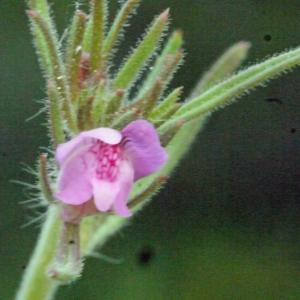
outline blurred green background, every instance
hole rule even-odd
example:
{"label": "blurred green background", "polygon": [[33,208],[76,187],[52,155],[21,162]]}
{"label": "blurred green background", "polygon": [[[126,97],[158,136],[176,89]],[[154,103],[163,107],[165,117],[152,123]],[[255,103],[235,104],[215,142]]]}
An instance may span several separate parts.
{"label": "blurred green background", "polygon": [[[131,221],[131,225],[125,228],[106,244],[100,252],[111,257],[123,259],[122,264],[112,264],[96,258],[87,259],[83,277],[75,283],[60,289],[57,299],[145,300],[222,299],[300,299],[300,186],[299,182],[300,144],[300,69],[296,69],[269,83],[267,88],[258,88],[235,104],[213,114],[203,131],[199,135],[194,145],[165,187],[147,208]],[[21,162],[34,166],[41,146],[48,146],[44,114],[28,122],[24,121],[37,112],[42,105],[35,101],[44,98],[44,85],[35,54],[25,13],[25,3],[20,0],[0,1],[0,202],[0,300],[12,299],[38,235],[40,226],[20,227],[34,216],[19,203],[25,199],[24,188],[8,182],[12,179],[32,182],[33,178],[23,172]],[[197,79],[226,48],[237,41],[244,40],[252,43],[248,64],[300,44],[300,1],[242,0],[238,1],[222,0],[143,0],[125,35],[126,39],[120,46],[120,55],[125,55],[155,16],[170,6],[172,19],[170,30],[180,28],[184,31],[186,56],[185,63],[173,81],[172,86],[185,85],[185,96],[195,84]],[[73,1],[52,1],[60,34],[68,23],[68,19],[74,9]],[[113,17],[119,5],[117,0],[110,0],[110,10]],[[266,101],[271,98],[281,101]]]}

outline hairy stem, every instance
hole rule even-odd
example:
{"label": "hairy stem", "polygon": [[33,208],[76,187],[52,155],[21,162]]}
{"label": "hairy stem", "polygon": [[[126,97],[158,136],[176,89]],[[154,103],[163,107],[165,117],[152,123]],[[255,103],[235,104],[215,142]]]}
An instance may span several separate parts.
{"label": "hairy stem", "polygon": [[48,300],[52,299],[58,287],[58,283],[46,276],[46,269],[51,262],[56,248],[56,244],[55,241],[57,241],[61,226],[60,211],[60,207],[56,205],[50,205],[47,212],[46,220],[44,224],[34,252],[29,263],[26,268],[21,285],[17,293],[15,300]]}

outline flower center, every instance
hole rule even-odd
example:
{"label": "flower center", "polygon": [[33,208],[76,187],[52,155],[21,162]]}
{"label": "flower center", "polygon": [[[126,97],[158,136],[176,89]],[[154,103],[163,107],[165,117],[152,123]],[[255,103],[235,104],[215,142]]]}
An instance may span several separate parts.
{"label": "flower center", "polygon": [[91,147],[90,151],[96,156],[95,175],[97,179],[102,180],[115,181],[117,176],[119,172],[119,168],[120,164],[124,158],[119,144],[117,145],[110,145],[105,143],[101,141],[98,141]]}

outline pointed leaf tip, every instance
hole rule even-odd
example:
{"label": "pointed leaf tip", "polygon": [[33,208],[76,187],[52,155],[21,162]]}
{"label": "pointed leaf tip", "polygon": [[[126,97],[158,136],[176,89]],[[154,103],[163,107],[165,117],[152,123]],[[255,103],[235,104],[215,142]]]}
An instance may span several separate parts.
{"label": "pointed leaf tip", "polygon": [[26,10],[26,12],[29,17],[34,17],[32,18],[37,17],[38,13],[37,11],[33,10]]}
{"label": "pointed leaf tip", "polygon": [[168,8],[159,16],[162,18],[166,20],[168,19],[170,8]]}
{"label": "pointed leaf tip", "polygon": [[40,161],[45,162],[46,162],[47,159],[47,155],[45,154],[40,154],[39,157]]}
{"label": "pointed leaf tip", "polygon": [[182,118],[183,119],[179,119],[176,124],[177,124],[177,126],[181,127],[185,122],[186,121]]}
{"label": "pointed leaf tip", "polygon": [[53,81],[52,80],[48,80],[47,84],[48,88],[52,88],[51,89],[55,87],[55,85]]}
{"label": "pointed leaf tip", "polygon": [[239,48],[241,48],[245,50],[247,50],[251,47],[251,43],[246,41],[242,41],[237,44],[241,47]]}
{"label": "pointed leaf tip", "polygon": [[139,108],[138,107],[135,111],[135,115],[138,116],[141,114],[142,110]]}
{"label": "pointed leaf tip", "polygon": [[120,97],[123,97],[126,91],[125,89],[117,89],[116,91],[116,95]]}
{"label": "pointed leaf tip", "polygon": [[83,11],[79,10],[77,10],[76,13],[77,16],[80,17],[86,17],[86,15]]}
{"label": "pointed leaf tip", "polygon": [[159,178],[160,181],[165,181],[169,179],[169,176],[167,175],[161,175]]}
{"label": "pointed leaf tip", "polygon": [[182,37],[183,35],[183,31],[181,29],[177,29],[177,31],[176,29],[174,33],[179,37]]}

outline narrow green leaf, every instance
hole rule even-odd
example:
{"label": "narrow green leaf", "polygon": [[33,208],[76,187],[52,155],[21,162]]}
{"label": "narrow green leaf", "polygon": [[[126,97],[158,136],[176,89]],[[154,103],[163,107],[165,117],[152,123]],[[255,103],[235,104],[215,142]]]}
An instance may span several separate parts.
{"label": "narrow green leaf", "polygon": [[91,117],[94,123],[99,125],[99,126],[103,125],[104,118],[103,118],[106,105],[104,97],[107,81],[104,79],[102,79],[98,85],[96,90],[94,93],[94,101],[92,106]]}
{"label": "narrow green leaf", "polygon": [[92,32],[93,28],[93,20],[91,15],[88,16],[88,21],[86,27],[82,44],[83,52],[85,52],[90,53],[91,51]]}
{"label": "narrow green leaf", "polygon": [[[169,156],[166,166],[162,168],[161,172],[164,174],[170,174],[176,166],[180,160],[188,150],[196,136],[208,119],[209,113],[197,117],[186,123],[185,122],[178,132],[168,145],[167,149]],[[214,77],[213,81],[217,81],[220,80],[229,73],[231,73],[236,70],[239,66],[243,59],[242,51],[246,57],[246,52],[242,49],[246,50],[245,47],[247,43],[242,42],[237,44],[238,49],[234,46],[228,50],[228,52],[223,55],[222,58],[217,61],[209,71],[210,74],[219,74],[219,78],[212,76],[204,77],[201,90],[196,92],[197,96],[210,85],[209,79]],[[165,130],[166,133],[171,126],[169,125],[164,128],[162,127],[158,130]],[[221,64],[217,62],[226,62],[230,65]],[[241,50],[240,55],[235,54],[239,54],[235,52]],[[223,72],[219,72],[218,65]],[[163,109],[164,100],[161,104]],[[232,56],[239,59],[234,60]],[[158,105],[157,109],[161,108]],[[182,120],[178,120],[179,123]],[[229,55],[232,53],[234,55]],[[228,57],[228,60],[225,58]],[[160,113],[160,110],[157,111]]]}
{"label": "narrow green leaf", "polygon": [[153,85],[142,99],[141,103],[139,103],[142,113],[145,118],[148,118],[149,115],[153,109],[155,105],[158,101],[160,96],[161,96],[162,88],[163,86],[161,80],[157,79]]}
{"label": "narrow green leaf", "polygon": [[161,126],[166,120],[171,119],[174,114],[181,108],[182,104],[178,103],[176,103],[169,107],[160,117],[161,118],[153,119],[155,120],[151,119],[150,120],[154,125],[156,128]]}
{"label": "narrow green leaf", "polygon": [[49,72],[48,76],[54,80],[58,88],[62,94],[64,98],[67,98],[66,91],[65,77],[62,68],[62,63],[60,57],[58,46],[45,21],[37,11],[27,11],[28,15],[35,24],[39,29],[44,39],[45,47],[47,47],[47,54],[49,54],[47,61],[51,62],[51,69],[46,71]]}
{"label": "narrow green leaf", "polygon": [[93,20],[92,25],[91,48],[91,72],[93,73],[97,73],[95,72],[100,71],[102,55],[103,40],[104,32],[105,11],[106,9],[106,1],[104,0],[93,0],[92,5],[92,18]]}
{"label": "narrow green leaf", "polygon": [[190,121],[187,123],[184,122],[183,125],[179,131],[171,141],[167,148],[168,154],[169,154],[169,158],[166,165],[161,169],[160,174],[170,174],[178,164],[180,160],[188,150],[191,146],[198,132],[201,130],[207,119],[207,115],[203,115]]}
{"label": "narrow green leaf", "polygon": [[172,76],[178,67],[183,57],[183,52],[184,51],[180,50],[175,54],[171,54],[167,56],[165,62],[164,62],[160,71],[158,74],[158,77],[163,83],[165,87],[169,82],[171,80]]}
{"label": "narrow green leaf", "polygon": [[[159,97],[161,93],[164,90],[171,79],[173,74],[177,68],[183,56],[183,52],[179,50],[176,54],[170,54],[166,56],[165,61],[162,66],[160,71],[157,75],[157,77],[153,84],[154,87],[157,83],[157,81],[159,81],[161,86]],[[149,93],[146,89],[144,94],[142,94],[141,99],[146,98]],[[158,101],[158,97],[156,99],[156,101]],[[148,111],[149,115],[150,111]],[[151,109],[153,108],[152,106]]]}
{"label": "narrow green leaf", "polygon": [[70,88],[70,94],[71,102],[75,103],[78,99],[78,93],[79,89],[78,80],[78,75],[80,66],[80,62],[82,54],[82,42],[84,34],[85,28],[86,17],[84,13],[80,11],[77,11],[73,18],[69,35],[67,42],[66,53],[66,62],[65,62],[67,70],[66,69]]}
{"label": "narrow green leaf", "polygon": [[114,21],[105,39],[103,47],[103,57],[108,61],[109,57],[111,51],[115,45],[118,38],[129,16],[133,9],[138,3],[141,0],[127,0],[125,4],[122,7]]}
{"label": "narrow green leaf", "polygon": [[158,101],[162,91],[162,83],[160,80],[156,80],[154,84],[150,87],[145,95],[140,99],[134,102],[129,102],[131,103],[122,109],[125,110],[125,111],[129,109],[136,108],[141,109],[141,114],[145,117],[143,118],[148,118],[148,117],[152,110],[155,105]]}
{"label": "narrow green leaf", "polygon": [[143,94],[147,91],[148,87],[152,85],[157,78],[163,67],[166,60],[167,56],[178,53],[179,50],[182,44],[182,32],[178,30],[174,32],[168,40],[160,56],[158,57],[147,78],[140,89],[139,88],[140,91],[137,97],[137,98],[141,98]]}
{"label": "narrow green leaf", "polygon": [[114,114],[116,114],[122,103],[122,101],[125,95],[125,90],[121,90],[119,89],[115,91],[115,92],[106,103],[106,107],[105,112],[106,119],[105,122],[106,124],[111,122],[113,118]]}
{"label": "narrow green leaf", "polygon": [[30,10],[26,10],[27,14],[31,21],[32,27],[32,31],[35,38],[37,49],[42,61],[42,67],[46,73],[46,77],[52,77],[54,80],[54,72],[56,68],[57,70],[56,64],[60,65],[58,43],[55,35],[51,30],[47,23],[47,20],[42,17],[38,11]]}
{"label": "narrow green leaf", "polygon": [[133,121],[141,118],[141,109],[137,108],[131,108],[114,118],[110,124],[109,125],[108,123],[109,127],[113,128],[117,130],[121,130],[122,129],[127,125]]}
{"label": "narrow green leaf", "polygon": [[55,199],[53,196],[53,194],[51,189],[50,184],[48,177],[47,163],[47,159],[46,155],[40,155],[39,158],[38,171],[39,185],[42,193],[46,200],[47,200],[48,204],[53,203],[55,203]]}
{"label": "narrow green leaf", "polygon": [[139,194],[134,197],[128,204],[128,208],[134,211],[135,212],[142,208],[153,195],[158,192],[158,191],[166,181],[167,181],[168,177],[167,175],[161,175],[153,180],[149,186],[143,191]]}
{"label": "narrow green leaf", "polygon": [[57,146],[57,145],[65,142],[65,136],[63,127],[63,123],[62,112],[60,95],[54,83],[55,82],[49,81],[47,87],[48,96],[49,104],[49,118],[51,135],[54,147],[55,150]]}
{"label": "narrow green leaf", "polygon": [[35,10],[39,12],[41,16],[47,19],[47,20],[51,20],[50,15],[49,7],[47,1],[48,0],[29,0],[28,3],[29,6],[31,10]]}
{"label": "narrow green leaf", "polygon": [[[174,118],[182,118],[187,122],[204,114],[206,114],[218,108],[223,106],[238,97],[242,96],[247,91],[254,87],[259,85],[266,81],[295,66],[300,64],[300,47],[271,58],[261,63],[252,66],[244,70],[239,72],[228,79],[211,88],[198,97],[186,103],[175,113]],[[168,124],[165,123],[164,126]]]}
{"label": "narrow green leaf", "polygon": [[[58,45],[58,37],[56,31],[55,26],[50,15],[50,11],[49,6],[46,0],[29,0],[28,3],[30,10],[27,14],[30,14],[30,11],[34,11],[38,12],[43,19],[52,36],[52,38]],[[49,54],[47,45],[47,41],[43,33],[35,23],[36,22],[31,22],[31,28],[34,38],[35,36],[35,41],[40,59],[41,59],[42,69],[47,72],[48,69],[51,68],[51,63],[49,60]]]}
{"label": "narrow green leaf", "polygon": [[33,34],[35,38],[34,41],[39,58],[40,65],[42,70],[45,74],[44,74],[48,79],[50,75],[49,69],[50,70],[54,69],[53,68],[52,62],[50,58],[50,54],[48,44],[43,34],[36,24],[33,23],[35,22],[31,22],[31,29]]}
{"label": "narrow green leaf", "polygon": [[159,138],[160,136],[161,145],[164,147],[168,146],[168,145],[175,136],[180,130],[182,127],[184,123],[184,121],[182,120],[178,120],[174,122],[169,124],[169,125],[164,127],[162,130],[159,128],[158,127]]}
{"label": "narrow green leaf", "polygon": [[156,19],[148,32],[145,37],[126,62],[125,64],[119,72],[115,80],[114,85],[114,89],[127,89],[128,87],[136,77],[138,73],[146,61],[154,52],[157,44],[160,39],[165,28],[167,23],[168,15],[168,9]]}
{"label": "narrow green leaf", "polygon": [[149,116],[150,118],[154,120],[156,119],[160,119],[162,115],[166,115],[165,114],[173,105],[177,100],[183,89],[183,87],[178,87],[180,88],[177,88],[173,91],[162,101],[153,109]]}
{"label": "narrow green leaf", "polygon": [[85,107],[84,105],[80,105],[77,110],[77,124],[79,125],[77,125],[80,132],[85,131],[86,129],[85,124],[86,126],[86,112]]}
{"label": "narrow green leaf", "polygon": [[78,127],[80,131],[84,131],[92,129],[96,127],[97,127],[95,123],[92,119],[91,113],[94,100],[94,96],[90,96],[90,97],[84,100],[84,101],[85,102],[81,101],[81,106],[80,104],[77,111],[77,115]]}
{"label": "narrow green leaf", "polygon": [[37,11],[27,11],[28,16],[29,16],[39,30],[43,38],[42,44],[44,48],[40,50],[47,49],[45,54],[50,56],[45,58],[45,62],[49,65],[46,71],[49,78],[55,82],[57,89],[61,95],[63,102],[63,108],[66,114],[66,118],[70,129],[74,132],[77,130],[74,121],[75,120],[74,113],[70,104],[69,93],[65,73],[64,66],[62,63],[57,42],[46,22]]}
{"label": "narrow green leaf", "polygon": [[[170,144],[167,148],[169,156],[166,166],[161,169],[162,174],[170,174],[176,166],[180,160],[188,150],[198,133],[206,122],[208,118],[209,113],[207,114],[201,115],[184,124],[183,125],[175,136],[170,142]],[[234,71],[238,68],[239,64],[234,64],[232,65],[228,65],[228,70],[221,73],[219,78],[215,78],[215,80],[219,80],[223,77],[227,75],[226,72],[230,73]],[[170,128],[168,124],[165,128],[160,126],[159,130],[166,130]],[[228,51],[232,53],[230,50],[231,48],[235,53],[234,45],[232,49],[231,47]],[[222,57],[227,57],[226,51]],[[241,54],[240,59],[240,64],[243,58]],[[237,45],[242,46],[243,49],[243,44],[238,43]],[[218,62],[213,65],[218,67]],[[164,100],[161,104],[163,109]],[[155,109],[159,109],[158,114],[160,111],[159,106]],[[225,58],[221,59],[221,63]],[[246,55],[245,51],[243,55]],[[225,64],[223,68],[226,68]],[[218,70],[218,68],[215,69]]]}
{"label": "narrow green leaf", "polygon": [[190,98],[194,98],[198,96],[208,89],[212,85],[217,83],[221,80],[228,76],[239,68],[242,62],[243,62],[247,55],[250,47],[250,43],[242,41],[235,44],[225,51],[224,53],[211,67],[203,76],[192,92]]}

